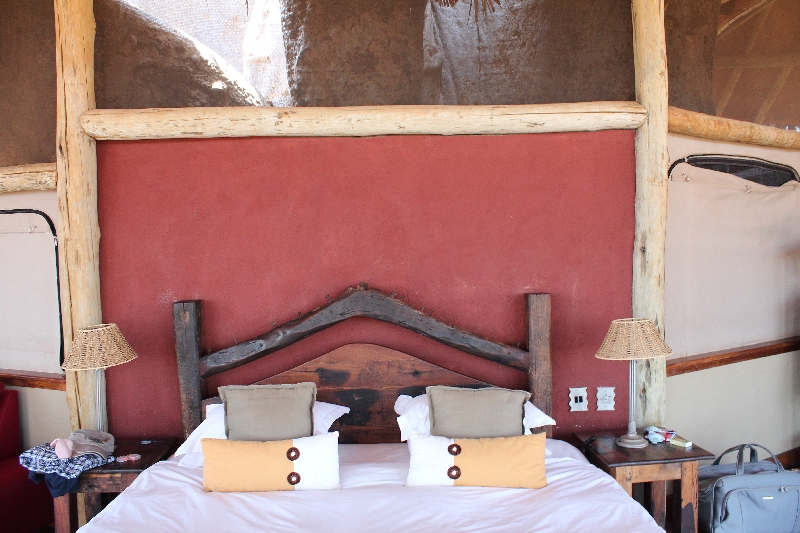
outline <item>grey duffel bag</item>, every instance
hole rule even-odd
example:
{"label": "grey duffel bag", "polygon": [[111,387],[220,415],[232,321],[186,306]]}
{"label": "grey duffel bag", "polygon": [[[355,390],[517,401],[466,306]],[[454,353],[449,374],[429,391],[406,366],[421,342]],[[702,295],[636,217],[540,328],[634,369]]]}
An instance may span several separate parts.
{"label": "grey duffel bag", "polygon": [[[698,469],[699,489],[698,519],[700,530],[709,533],[800,533],[800,472],[786,471],[769,450],[757,444],[742,444],[725,451],[712,464]],[[720,464],[721,458],[732,451],[738,451],[736,463]],[[759,461],[756,447],[767,451],[774,461]],[[744,463],[744,451],[750,449],[750,462]]]}

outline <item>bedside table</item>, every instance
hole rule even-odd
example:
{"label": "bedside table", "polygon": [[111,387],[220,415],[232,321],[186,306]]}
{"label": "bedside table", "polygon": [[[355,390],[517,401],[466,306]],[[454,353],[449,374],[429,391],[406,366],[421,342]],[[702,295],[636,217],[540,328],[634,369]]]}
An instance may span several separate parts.
{"label": "bedside table", "polygon": [[152,440],[149,444],[144,444],[140,441],[127,441],[117,442],[113,453],[114,457],[136,453],[141,455],[141,459],[135,461],[115,462],[99,467],[84,471],[80,476],[78,486],[74,491],[54,499],[55,511],[55,533],[70,533],[76,529],[76,518],[71,509],[76,493],[82,493],[84,497],[84,506],[87,522],[101,510],[101,493],[120,493],[131,484],[140,473],[166,456],[170,449],[174,446],[176,439]]}
{"label": "bedside table", "polygon": [[[714,455],[696,445],[689,448],[684,448],[664,443],[637,449],[619,447],[615,443],[616,437],[610,434],[600,435],[580,433],[574,435],[591,463],[608,473],[631,495],[633,483],[647,483],[645,492],[646,506],[660,527],[664,527],[666,516],[666,481],[673,480],[673,532],[697,533],[697,509],[698,499],[697,476],[698,461],[714,459]],[[583,447],[586,442],[594,436],[594,441]]]}

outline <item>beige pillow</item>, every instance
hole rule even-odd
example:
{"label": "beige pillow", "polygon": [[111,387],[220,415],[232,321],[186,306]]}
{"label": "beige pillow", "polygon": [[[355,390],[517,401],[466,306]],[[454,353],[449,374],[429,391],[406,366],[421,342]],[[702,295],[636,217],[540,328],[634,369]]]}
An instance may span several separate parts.
{"label": "beige pillow", "polygon": [[225,386],[219,388],[219,394],[225,405],[225,417],[226,435],[231,441],[269,441],[291,439],[311,436],[313,432],[313,409],[316,393],[316,385],[312,383],[298,383],[300,384],[277,385]]}
{"label": "beige pillow", "polygon": [[260,442],[250,441],[233,441],[221,439],[201,439],[204,460],[203,486],[206,491],[229,492],[256,492],[290,490],[327,490],[340,488],[338,450],[338,432],[290,440]]}
{"label": "beige pillow", "polygon": [[525,488],[541,488],[547,485],[545,466],[545,433],[513,437],[470,439],[451,439],[429,435],[415,434],[409,437],[410,465],[406,486],[471,486]]}
{"label": "beige pillow", "polygon": [[470,389],[442,386],[427,387],[430,418],[430,434],[452,438],[481,438],[504,437],[523,435],[524,404],[530,397],[530,392],[497,388]]}

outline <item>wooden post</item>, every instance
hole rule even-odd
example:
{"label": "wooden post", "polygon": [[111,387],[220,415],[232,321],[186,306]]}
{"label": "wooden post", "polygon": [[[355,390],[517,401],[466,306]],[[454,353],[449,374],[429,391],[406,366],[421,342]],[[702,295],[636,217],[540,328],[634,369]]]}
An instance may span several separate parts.
{"label": "wooden post", "polygon": [[199,360],[203,353],[202,301],[198,300],[191,301],[181,301],[173,303],[173,317],[179,386],[181,398],[181,410],[184,440],[202,421],[202,382],[199,367]]}
{"label": "wooden post", "polygon": [[[634,317],[653,319],[663,336],[664,298],[664,264],[666,229],[667,181],[669,161],[667,149],[668,115],[668,92],[666,48],[664,18],[664,0],[632,0],[632,11],[636,98],[648,111],[648,120],[637,129],[635,139],[636,165],[635,228],[633,262],[632,309]],[[664,421],[666,382],[666,368],[664,358],[644,361],[637,366],[636,384],[637,396],[637,425],[662,425]]]}
{"label": "wooden post", "polygon": [[551,294],[526,294],[527,325],[528,331],[528,350],[530,354],[530,370],[531,382],[529,386],[531,394],[531,401],[549,417],[552,413],[552,401],[551,397],[552,373],[550,350],[551,313]]}
{"label": "wooden post", "polygon": [[[97,212],[97,178],[95,140],[84,133],[80,123],[81,114],[95,107],[94,84],[94,48],[95,26],[92,0],[55,0],[55,11],[57,80],[57,187],[59,210],[59,244],[61,276],[61,297],[65,351],[70,349],[75,329],[102,323],[99,278],[99,242],[100,236]],[[94,371],[66,371],[69,410],[72,428],[95,428],[97,414],[96,390],[99,386]]]}

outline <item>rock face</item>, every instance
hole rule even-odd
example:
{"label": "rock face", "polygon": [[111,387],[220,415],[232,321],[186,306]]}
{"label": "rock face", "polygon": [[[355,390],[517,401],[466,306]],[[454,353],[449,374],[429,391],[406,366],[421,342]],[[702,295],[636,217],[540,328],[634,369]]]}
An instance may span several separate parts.
{"label": "rock face", "polygon": [[428,13],[432,20],[426,43],[427,56],[441,58],[441,84],[442,102],[452,104],[512,104],[634,99],[634,83],[630,0],[607,0],[603,2],[587,2],[583,0],[501,0],[494,13],[482,14],[477,24],[470,12],[470,2],[461,2],[451,9],[432,2]]}
{"label": "rock face", "polygon": [[[95,0],[94,5],[96,24],[95,89],[97,108],[129,108],[260,105],[261,100],[257,92],[219,57],[202,45],[162,26],[139,11],[115,0]],[[0,98],[0,167],[55,161],[56,83],[54,10],[52,0],[0,0]]]}
{"label": "rock face", "polygon": [[126,108],[261,105],[261,99],[256,90],[218,55],[205,46],[162,25],[142,12],[116,0],[95,0],[94,5],[97,28],[95,47],[95,83],[97,108]]}
{"label": "rock face", "polygon": [[713,98],[713,62],[720,8],[720,0],[672,0],[667,3],[665,11],[666,40],[667,46],[670,105],[694,111],[715,115],[715,108]]}
{"label": "rock face", "polygon": [[283,27],[291,95],[296,106],[334,106],[420,103],[423,72],[423,31],[426,0],[397,0],[393,1],[349,0],[345,2],[325,0],[281,0]]}

